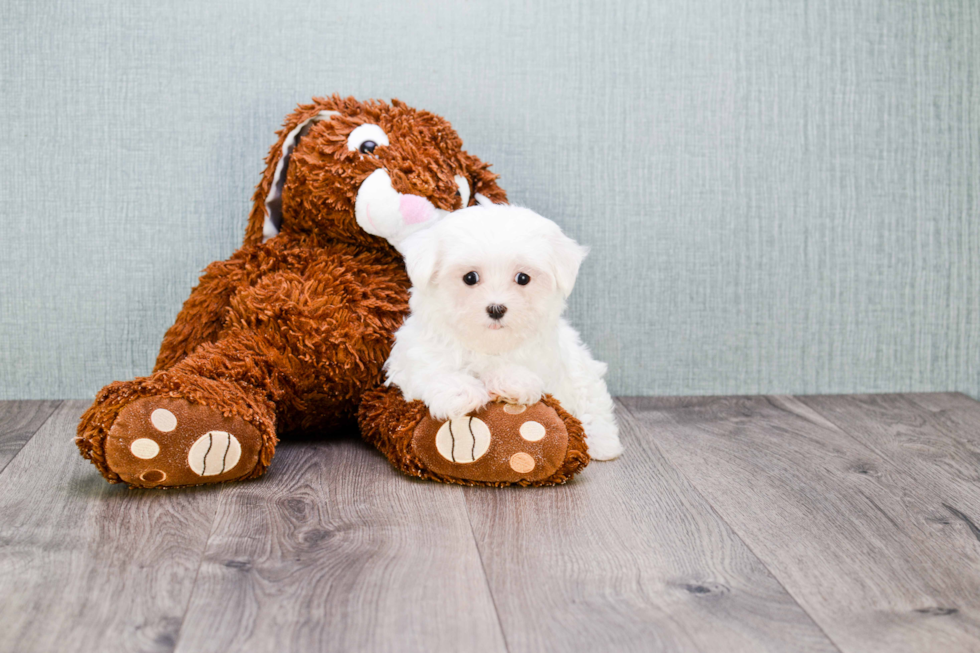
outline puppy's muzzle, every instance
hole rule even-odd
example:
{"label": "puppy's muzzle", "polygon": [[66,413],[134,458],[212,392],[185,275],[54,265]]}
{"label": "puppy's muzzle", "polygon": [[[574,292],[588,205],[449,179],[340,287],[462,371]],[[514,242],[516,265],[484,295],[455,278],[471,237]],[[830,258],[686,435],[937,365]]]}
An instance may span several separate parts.
{"label": "puppy's muzzle", "polygon": [[506,306],[499,304],[492,304],[486,307],[487,314],[494,320],[499,320],[503,317],[507,310]]}

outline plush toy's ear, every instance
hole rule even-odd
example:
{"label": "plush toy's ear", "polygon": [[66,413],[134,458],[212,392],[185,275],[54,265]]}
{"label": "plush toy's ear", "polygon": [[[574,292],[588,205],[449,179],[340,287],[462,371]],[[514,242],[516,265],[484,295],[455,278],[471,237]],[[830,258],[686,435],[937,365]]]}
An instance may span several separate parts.
{"label": "plush toy's ear", "polygon": [[303,105],[294,113],[289,116],[280,132],[280,139],[271,149],[266,161],[266,170],[253,198],[253,208],[250,214],[245,240],[246,245],[264,242],[278,234],[282,220],[281,208],[282,190],[286,180],[288,166],[291,155],[297,143],[317,121],[328,119],[339,112],[331,110],[322,110],[322,105]]}
{"label": "plush toy's ear", "polygon": [[265,198],[265,217],[263,225],[263,243],[278,234],[282,220],[281,208],[282,204],[282,190],[286,180],[286,174],[291,154],[300,138],[306,135],[314,123],[338,114],[336,111],[323,111],[305,120],[288,132],[280,148],[280,154],[278,162],[274,170],[271,186]]}
{"label": "plush toy's ear", "polygon": [[431,282],[437,271],[440,247],[440,240],[436,232],[431,229],[424,229],[410,235],[399,243],[396,247],[403,256],[405,261],[406,269],[413,287],[424,287]]}
{"label": "plush toy's ear", "polygon": [[558,230],[551,238],[552,256],[552,264],[557,286],[562,295],[567,298],[571,293],[575,283],[580,266],[590,249],[581,245]]}
{"label": "plush toy's ear", "polygon": [[466,172],[466,176],[472,186],[471,201],[463,206],[469,204],[473,205],[508,204],[507,195],[496,182],[499,176],[489,170],[490,166],[474,156],[464,151],[461,155],[461,162]]}

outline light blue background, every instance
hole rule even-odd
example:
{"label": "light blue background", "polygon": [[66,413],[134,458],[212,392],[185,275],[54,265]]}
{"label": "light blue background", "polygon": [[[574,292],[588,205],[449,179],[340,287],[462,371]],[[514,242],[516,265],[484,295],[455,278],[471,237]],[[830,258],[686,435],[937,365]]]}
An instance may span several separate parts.
{"label": "light blue background", "polygon": [[89,397],[104,383],[150,372],[160,339],[206,263],[229,255],[241,241],[250,198],[275,130],[296,103],[330,92],[401,100],[449,117],[472,152],[493,163],[512,199],[553,218],[593,250],[572,300],[570,315],[599,357],[610,363],[610,388],[617,394],[781,393],[954,390],[980,396],[980,5],[974,1],[831,0],[824,2],[744,0],[660,0],[656,2],[289,2],[264,0],[84,2],[5,1],[0,8],[0,398]]}

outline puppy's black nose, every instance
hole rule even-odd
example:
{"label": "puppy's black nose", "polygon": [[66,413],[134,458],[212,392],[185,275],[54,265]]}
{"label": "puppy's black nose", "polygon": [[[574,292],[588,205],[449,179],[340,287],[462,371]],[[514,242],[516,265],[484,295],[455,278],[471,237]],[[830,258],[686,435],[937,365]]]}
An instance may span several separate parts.
{"label": "puppy's black nose", "polygon": [[488,314],[491,318],[495,320],[499,320],[503,317],[507,310],[506,306],[498,304],[492,304],[487,306],[486,310]]}

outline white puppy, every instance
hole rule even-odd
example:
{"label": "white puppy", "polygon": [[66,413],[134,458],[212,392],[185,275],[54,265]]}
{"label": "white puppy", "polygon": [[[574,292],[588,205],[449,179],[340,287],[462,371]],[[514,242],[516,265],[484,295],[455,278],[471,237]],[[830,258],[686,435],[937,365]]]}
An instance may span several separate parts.
{"label": "white puppy", "polygon": [[398,386],[407,400],[422,400],[436,419],[457,418],[478,409],[496,398],[529,406],[548,392],[583,423],[591,457],[600,460],[614,459],[622,452],[611,399],[603,378],[607,365],[594,360],[577,333],[561,316],[587,250],[563,234],[555,223],[527,209],[501,205],[470,207],[453,213],[431,227],[411,235],[399,245],[412,283],[409,317],[395,335],[395,343],[386,365],[387,383]]}

